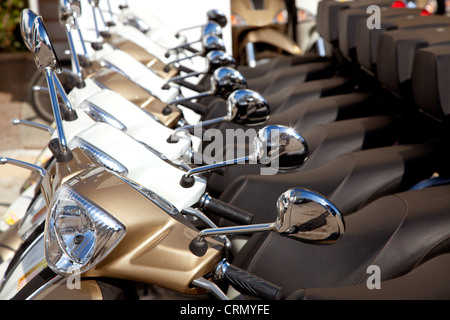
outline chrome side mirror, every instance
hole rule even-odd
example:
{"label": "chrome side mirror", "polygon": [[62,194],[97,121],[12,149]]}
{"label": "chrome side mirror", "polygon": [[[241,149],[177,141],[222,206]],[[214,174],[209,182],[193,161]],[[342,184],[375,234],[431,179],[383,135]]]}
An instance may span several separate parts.
{"label": "chrome side mirror", "polygon": [[208,35],[202,39],[202,46],[204,51],[204,55],[214,50],[226,51],[225,43],[223,39],[220,37],[213,35]]}
{"label": "chrome side mirror", "polygon": [[209,21],[203,28],[202,33],[202,39],[211,35],[216,36],[221,38],[223,37],[223,33],[222,29],[219,24],[213,21]]}
{"label": "chrome side mirror", "polygon": [[31,35],[32,37],[32,30],[34,22],[37,16],[32,10],[28,9],[23,9],[20,16],[21,22],[20,27],[21,33],[24,43],[28,49],[28,50],[33,51],[33,45]]}
{"label": "chrome side mirror", "polygon": [[35,20],[33,25],[31,39],[32,39],[34,59],[38,70],[44,73],[47,71],[58,73],[62,73],[62,68],[54,50],[53,46],[49,38],[48,33],[41,17],[37,16]]}
{"label": "chrome side mirror", "polygon": [[303,137],[297,132],[291,128],[285,126],[275,125],[269,125],[259,130],[253,146],[254,147],[254,151],[261,163],[272,163],[275,158],[278,163],[278,170],[284,171],[298,168],[306,161],[309,155],[309,151],[307,143]]}
{"label": "chrome side mirror", "polygon": [[222,67],[216,70],[215,70],[211,78],[211,89],[208,91],[200,93],[198,95],[176,99],[168,103],[169,105],[176,104],[186,101],[199,98],[211,96],[218,96],[227,99],[231,93],[239,89],[247,89],[247,84],[246,80],[242,75],[242,74],[236,70],[226,67]]}
{"label": "chrome side mirror", "polygon": [[151,29],[150,25],[145,21],[134,15],[130,13],[123,18],[124,21],[122,22],[127,25],[129,25],[137,29],[141,32],[145,34],[149,32]]}
{"label": "chrome side mirror", "polygon": [[195,182],[194,175],[215,170],[228,166],[247,162],[277,167],[278,170],[287,170],[300,167],[306,160],[308,156],[308,147],[304,138],[294,130],[287,127],[281,126],[270,125],[259,130],[257,135],[254,140],[254,150],[250,155],[209,165],[192,168],[183,175],[180,181],[181,186],[187,188],[193,186]]}
{"label": "chrome side mirror", "polygon": [[68,110],[64,115],[66,120],[74,120],[77,118],[74,110],[65,92],[63,87],[55,73],[61,73],[62,69],[46,30],[41,17],[36,15],[35,13],[28,9],[24,9],[21,13],[21,33],[25,43],[27,43],[27,46],[33,54],[38,70],[46,74],[46,70],[51,70],[53,80],[61,97],[62,97]]}
{"label": "chrome side mirror", "polygon": [[233,56],[225,51],[214,50],[210,52],[209,52],[206,56],[208,66],[208,70],[209,72],[213,72],[219,68],[222,67],[228,67],[234,69],[238,68],[237,67],[237,63]]}
{"label": "chrome side mirror", "polygon": [[[227,24],[227,19],[224,13],[220,10],[216,9],[211,9],[213,10],[209,10],[206,14],[208,22],[214,22],[218,24],[221,28],[224,28]],[[181,29],[175,34],[175,37],[179,38],[181,32],[201,27],[204,29],[205,25],[195,25],[197,26],[193,26]]]}
{"label": "chrome side mirror", "polygon": [[208,21],[213,21],[219,24],[221,28],[224,28],[227,24],[227,18],[224,13],[220,10],[216,9],[212,9],[207,12],[207,17]]}
{"label": "chrome side mirror", "polygon": [[200,75],[211,74],[216,70],[221,67],[228,67],[233,69],[237,69],[237,65],[236,61],[232,55],[226,52],[217,50],[212,51],[207,53],[206,57],[207,65],[207,70],[200,72],[193,72],[189,73],[169,79],[168,82],[173,82],[177,83],[178,81],[186,79],[190,77],[196,77]]}
{"label": "chrome side mirror", "polygon": [[195,49],[190,46],[192,45],[199,42],[203,42],[204,39],[210,36],[213,36],[221,39],[223,35],[223,33],[222,29],[219,24],[213,21],[209,21],[208,23],[203,26],[202,25],[202,30],[200,39],[192,41],[193,42],[187,42],[177,46],[168,49],[166,53],[166,57],[169,57],[171,52],[179,52],[179,50],[184,49],[195,53],[194,57],[202,54]]}
{"label": "chrome side mirror", "polygon": [[240,72],[234,69],[227,67],[221,67],[215,70],[211,78],[211,89],[214,95],[217,95],[225,99],[228,99],[229,95],[233,92],[239,89],[245,89],[248,87],[247,82]]}
{"label": "chrome side mirror", "polygon": [[[205,36],[201,39],[203,50],[199,51],[195,50],[195,53],[192,55],[177,59],[170,62],[165,66],[165,71],[169,71],[171,65],[175,65],[180,63],[182,61],[191,59],[195,57],[204,57],[210,52],[215,50],[226,51],[225,43],[223,39],[220,37],[211,34]],[[199,41],[195,41],[191,43],[186,43],[176,47],[168,49],[166,53],[167,59],[170,55],[170,52],[179,50],[180,49],[189,47],[193,43]]]}
{"label": "chrome side mirror", "polygon": [[58,16],[60,24],[64,26],[67,25],[73,26],[74,25],[74,21],[72,9],[71,4],[68,0],[59,0],[58,5]]}
{"label": "chrome side mirror", "polygon": [[277,202],[278,216],[275,225],[275,231],[282,235],[297,240],[305,242],[321,244],[328,244],[336,242],[341,238],[345,231],[344,219],[339,211],[331,202],[321,195],[310,190],[296,188],[292,188],[283,193],[279,198]]}
{"label": "chrome side mirror", "polygon": [[38,70],[45,74],[49,91],[52,107],[59,139],[58,140],[58,144],[52,143],[49,145],[58,161],[66,161],[71,159],[72,155],[68,147],[62,123],[61,111],[59,107],[56,90],[58,90],[62,96],[69,110],[70,114],[76,117],[76,114],[70,103],[64,90],[55,73],[62,73],[62,69],[49,37],[41,16],[37,16],[34,21],[31,34],[33,53],[35,62]]}
{"label": "chrome side mirror", "polygon": [[277,206],[278,212],[276,221],[272,223],[230,227],[205,229],[199,232],[197,236],[190,244],[190,248],[191,252],[198,256],[203,256],[207,250],[207,244],[204,238],[220,235],[230,235],[252,233],[267,231],[272,231],[284,236],[303,242],[314,244],[332,244],[339,240],[345,233],[345,224],[344,219],[340,212],[331,202],[321,195],[310,190],[298,188],[292,188],[283,193],[277,200]]}
{"label": "chrome side mirror", "polygon": [[69,0],[70,2],[71,8],[74,13],[79,17],[81,16],[81,1],[77,0]]}
{"label": "chrome side mirror", "polygon": [[59,0],[58,13],[59,11],[59,20],[61,25],[65,30],[68,41],[71,54],[72,68],[74,75],[77,79],[76,80],[76,85],[79,89],[85,86],[79,58],[76,52],[74,41],[72,34],[72,29],[76,29],[78,33],[83,49],[85,58],[88,58],[88,54],[84,45],[84,41],[79,28],[78,27],[76,8],[76,5],[71,4],[70,0]]}
{"label": "chrome side mirror", "polygon": [[169,138],[170,142],[174,142],[178,141],[178,134],[199,127],[201,127],[221,122],[234,122],[245,126],[260,125],[264,124],[268,120],[270,113],[270,109],[268,103],[264,97],[255,91],[247,89],[238,89],[229,95],[227,102],[227,112],[225,116],[208,120],[192,125],[188,125],[176,128]]}
{"label": "chrome side mirror", "polygon": [[268,120],[270,113],[269,105],[266,99],[256,91],[245,89],[239,89],[232,92],[227,99],[227,117],[232,121],[239,124],[248,126],[265,124],[264,123]]}

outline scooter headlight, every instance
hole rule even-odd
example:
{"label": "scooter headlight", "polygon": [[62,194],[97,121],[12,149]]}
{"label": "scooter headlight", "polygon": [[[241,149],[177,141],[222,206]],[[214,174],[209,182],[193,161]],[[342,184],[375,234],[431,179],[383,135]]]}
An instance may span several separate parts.
{"label": "scooter headlight", "polygon": [[55,273],[62,275],[68,275],[85,272],[97,264],[107,256],[117,245],[124,236],[126,231],[125,227],[116,219],[100,208],[83,197],[68,186],[64,185],[58,189],[53,198],[50,208],[50,212],[46,222],[46,232],[45,249],[46,259],[49,266]]}

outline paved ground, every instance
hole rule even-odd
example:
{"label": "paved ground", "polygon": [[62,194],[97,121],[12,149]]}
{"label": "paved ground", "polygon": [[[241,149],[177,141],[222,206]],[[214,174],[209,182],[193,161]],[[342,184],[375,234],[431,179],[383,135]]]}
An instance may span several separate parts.
{"label": "paved ground", "polygon": [[[30,162],[34,162],[38,153],[48,142],[49,136],[47,132],[42,131],[24,126],[14,126],[11,122],[13,118],[24,119],[44,123],[46,123],[36,115],[28,100],[28,85],[29,81],[36,69],[34,62],[31,55],[27,53],[0,53],[0,156],[13,158]],[[17,197],[20,187],[29,174],[27,170],[10,165],[0,166],[0,217],[12,201]]]}

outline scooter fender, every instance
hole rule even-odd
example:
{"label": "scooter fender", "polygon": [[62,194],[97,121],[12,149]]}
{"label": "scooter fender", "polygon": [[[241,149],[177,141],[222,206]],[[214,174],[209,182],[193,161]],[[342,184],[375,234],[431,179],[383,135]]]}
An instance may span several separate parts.
{"label": "scooter fender", "polygon": [[[45,258],[44,239],[44,235],[42,232],[27,248],[24,252],[18,253],[20,256],[17,260],[11,261],[7,261],[0,265],[0,270],[3,270],[4,277],[1,284],[0,297],[1,300],[8,300],[12,299],[31,281],[40,275],[41,272],[48,268]],[[53,281],[49,279],[45,279],[41,284],[44,285]],[[40,289],[35,287],[30,292],[30,294]],[[60,278],[56,274],[52,274],[53,278]],[[9,271],[6,274],[5,271]],[[15,265],[10,265],[12,263]]]}

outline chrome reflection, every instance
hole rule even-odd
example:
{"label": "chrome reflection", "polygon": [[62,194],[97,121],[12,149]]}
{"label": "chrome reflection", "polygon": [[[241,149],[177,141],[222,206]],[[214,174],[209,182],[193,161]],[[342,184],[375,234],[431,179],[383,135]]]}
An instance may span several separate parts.
{"label": "chrome reflection", "polygon": [[100,122],[108,124],[119,130],[123,131],[127,131],[127,127],[120,121],[116,118],[93,103],[89,101],[85,101],[80,105],[80,109],[84,111],[90,118],[97,122]]}
{"label": "chrome reflection", "polygon": [[112,171],[122,176],[128,175],[128,169],[119,162],[93,145],[81,138],[76,137],[70,141],[70,149],[78,148],[82,150],[94,161],[98,163],[107,169]]}

